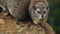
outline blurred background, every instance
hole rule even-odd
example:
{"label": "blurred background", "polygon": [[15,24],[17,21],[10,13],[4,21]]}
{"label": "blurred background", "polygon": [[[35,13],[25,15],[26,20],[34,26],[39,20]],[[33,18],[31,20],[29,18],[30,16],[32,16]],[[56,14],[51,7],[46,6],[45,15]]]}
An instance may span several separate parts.
{"label": "blurred background", "polygon": [[49,23],[53,28],[56,33],[56,34],[60,34],[60,0],[48,0],[49,6],[50,4],[50,9],[48,21]]}

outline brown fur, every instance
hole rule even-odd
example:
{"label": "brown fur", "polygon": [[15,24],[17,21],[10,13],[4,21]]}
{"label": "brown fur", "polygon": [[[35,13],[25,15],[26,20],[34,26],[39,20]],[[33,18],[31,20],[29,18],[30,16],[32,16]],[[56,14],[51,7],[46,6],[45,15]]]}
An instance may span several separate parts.
{"label": "brown fur", "polygon": [[13,17],[17,19],[22,20],[26,19],[28,14],[27,14],[29,2],[31,0],[0,0],[0,4],[4,7],[6,8],[4,9],[9,10],[6,12],[10,11],[9,12]]}
{"label": "brown fur", "polygon": [[13,0],[8,0],[8,9],[11,15],[17,19],[21,20],[25,20],[23,19],[27,18],[27,15],[29,14],[27,14],[29,2],[29,0],[15,0],[11,1]]}

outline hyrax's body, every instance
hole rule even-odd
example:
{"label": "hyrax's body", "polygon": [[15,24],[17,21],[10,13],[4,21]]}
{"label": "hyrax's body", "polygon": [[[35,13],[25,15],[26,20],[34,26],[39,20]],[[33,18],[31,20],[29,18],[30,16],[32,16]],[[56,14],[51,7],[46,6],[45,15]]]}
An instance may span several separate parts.
{"label": "hyrax's body", "polygon": [[0,0],[0,4],[6,8],[9,12],[11,15],[17,19],[24,20],[27,16],[28,13],[27,12],[29,6],[29,13],[32,18],[34,23],[36,24],[40,23],[40,20],[44,21],[42,20],[44,20],[45,22],[48,16],[48,10],[49,12],[48,5],[49,7],[47,0]]}
{"label": "hyrax's body", "polygon": [[29,0],[0,0],[0,4],[9,11],[10,14],[17,19],[21,20],[25,20],[23,19],[27,18],[27,14],[28,16],[27,11],[28,8],[27,8],[29,4]]}
{"label": "hyrax's body", "polygon": [[37,24],[38,24],[47,20],[49,10],[49,6],[47,0],[31,0],[30,2],[29,11],[30,15],[32,18],[34,23]]}

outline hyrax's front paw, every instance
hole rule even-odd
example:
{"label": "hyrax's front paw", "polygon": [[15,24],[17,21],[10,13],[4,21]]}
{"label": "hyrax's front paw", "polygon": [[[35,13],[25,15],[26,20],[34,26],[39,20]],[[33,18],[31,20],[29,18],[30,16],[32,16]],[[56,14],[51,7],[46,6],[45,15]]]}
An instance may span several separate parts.
{"label": "hyrax's front paw", "polygon": [[0,14],[6,16],[9,14],[8,11],[9,10],[5,10],[7,9],[2,5],[0,3]]}

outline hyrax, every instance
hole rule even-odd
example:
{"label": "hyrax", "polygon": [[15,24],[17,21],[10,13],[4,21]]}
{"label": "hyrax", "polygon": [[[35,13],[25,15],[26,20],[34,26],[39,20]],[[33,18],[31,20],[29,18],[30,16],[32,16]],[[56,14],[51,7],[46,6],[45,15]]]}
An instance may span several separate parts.
{"label": "hyrax", "polygon": [[49,10],[49,6],[47,0],[31,0],[30,3],[29,9],[29,13],[34,23],[37,24],[44,22],[47,20]]}
{"label": "hyrax", "polygon": [[28,15],[27,11],[29,11],[27,9],[29,8],[27,8],[29,4],[29,0],[0,0],[0,4],[7,9],[12,16],[17,19],[22,20],[26,19]]}

